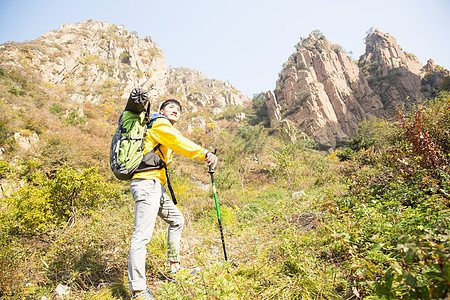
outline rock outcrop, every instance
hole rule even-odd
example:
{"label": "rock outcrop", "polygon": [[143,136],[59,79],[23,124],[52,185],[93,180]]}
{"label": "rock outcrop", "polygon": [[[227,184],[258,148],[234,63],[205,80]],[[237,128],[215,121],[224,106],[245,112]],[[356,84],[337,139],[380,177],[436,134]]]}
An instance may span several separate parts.
{"label": "rock outcrop", "polygon": [[320,32],[312,32],[308,38],[302,38],[296,47],[296,51],[285,64],[279,76],[274,94],[270,90],[266,95],[266,102],[272,127],[278,126],[285,120],[293,121],[299,129],[325,147],[336,147],[339,143],[356,135],[359,122],[374,117],[392,117],[399,106],[407,109],[419,101],[434,95],[439,91],[440,85],[449,72],[440,66],[436,66],[431,59],[424,68],[415,55],[404,52],[391,35],[375,30],[366,37],[366,52],[356,64],[345,53],[340,46],[331,44]]}
{"label": "rock outcrop", "polygon": [[[290,57],[280,74],[275,91],[276,100],[269,93],[266,97],[266,106],[274,107],[281,106],[281,117],[295,122],[306,134],[312,137],[320,144],[330,147],[335,147],[340,140],[345,140],[356,134],[358,123],[374,116],[383,116],[383,106],[379,97],[371,89],[359,68],[344,52],[339,46],[333,45],[318,33],[313,33],[307,38],[302,39],[296,46],[297,51]],[[277,112],[268,115],[278,115]]]}
{"label": "rock outcrop", "polygon": [[107,22],[88,21],[75,24],[64,24],[59,29],[47,33],[35,40],[22,43],[7,43],[0,46],[0,55],[1,67],[27,73],[32,73],[48,84],[62,86],[73,100],[80,101],[89,100],[94,103],[100,101],[102,97],[108,97],[106,90],[113,90],[127,97],[132,88],[138,86],[146,89],[155,97],[165,92],[166,61],[163,53],[156,43],[149,37],[141,40],[136,34],[131,34],[122,26],[117,26]]}
{"label": "rock outcrop", "polygon": [[142,39],[136,34],[128,32],[124,27],[101,21],[87,21],[76,24],[64,24],[59,29],[47,33],[35,40],[22,43],[7,43],[0,46],[0,68],[9,69],[22,73],[27,77],[33,76],[50,87],[56,87],[65,94],[64,98],[70,98],[76,106],[85,102],[100,104],[117,101],[117,98],[127,98],[133,87],[141,87],[149,91],[149,97],[156,103],[169,93],[180,97],[188,111],[195,112],[200,109],[205,109],[217,114],[229,105],[242,105],[249,101],[248,97],[234,88],[230,83],[207,78],[203,73],[185,68],[176,68],[168,69],[163,51],[148,37]]}
{"label": "rock outcrop", "polygon": [[424,77],[422,78],[421,87],[421,91],[427,98],[436,96],[441,89],[441,84],[442,85],[445,78],[450,76],[450,71],[445,69],[440,66],[436,65],[432,59],[429,59],[423,69],[425,73]]}
{"label": "rock outcrop", "polygon": [[217,80],[207,78],[202,72],[193,70],[186,68],[169,68],[167,74],[166,86],[168,92],[180,98],[185,104],[187,110],[191,112],[195,112],[200,108],[211,108],[211,112],[215,114],[221,112],[227,105],[244,105],[250,101],[247,96],[237,90],[228,82],[224,82]]}
{"label": "rock outcrop", "polygon": [[444,78],[449,75],[449,71],[435,64],[433,60],[428,60],[425,67],[414,54],[403,51],[400,45],[397,44],[396,39],[389,34],[376,29],[366,37],[366,53],[360,57],[358,64],[367,79],[370,86],[375,93],[379,95],[383,103],[385,115],[393,117],[398,108],[410,109],[412,106],[420,101],[427,99],[436,95]]}
{"label": "rock outcrop", "polygon": [[270,91],[269,90],[266,94],[265,100],[265,104],[267,108],[270,121],[270,125],[272,128],[277,126],[281,121],[282,119],[281,112],[281,108],[275,96],[274,92]]}
{"label": "rock outcrop", "polygon": [[358,64],[366,77],[373,91],[381,97],[385,109],[389,115],[393,115],[397,106],[402,106],[405,102],[405,100],[408,96],[414,103],[422,97],[421,88],[421,80],[424,74],[423,66],[415,55],[403,51],[401,47],[397,44],[396,39],[387,33],[383,33],[377,29],[366,37],[366,52],[361,57]]}

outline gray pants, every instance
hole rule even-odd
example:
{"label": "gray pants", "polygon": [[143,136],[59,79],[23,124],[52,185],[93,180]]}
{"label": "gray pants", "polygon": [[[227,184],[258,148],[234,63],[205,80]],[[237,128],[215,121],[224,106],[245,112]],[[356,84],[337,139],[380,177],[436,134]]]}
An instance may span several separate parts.
{"label": "gray pants", "polygon": [[130,190],[136,203],[135,214],[135,222],[130,244],[128,271],[129,287],[131,291],[138,290],[146,290],[145,266],[146,254],[146,245],[151,239],[155,224],[157,215],[159,215],[163,220],[169,224],[168,233],[168,260],[178,262],[179,260],[181,234],[184,222],[184,218],[180,210],[174,204],[165,192],[165,188],[157,181],[153,180],[147,180],[135,179],[131,181]]}

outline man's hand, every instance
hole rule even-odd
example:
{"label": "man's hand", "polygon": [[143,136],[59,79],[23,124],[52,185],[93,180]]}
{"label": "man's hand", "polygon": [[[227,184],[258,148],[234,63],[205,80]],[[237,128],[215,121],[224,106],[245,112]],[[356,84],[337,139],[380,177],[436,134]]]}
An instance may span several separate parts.
{"label": "man's hand", "polygon": [[205,160],[208,166],[211,166],[213,170],[214,169],[218,161],[218,157],[213,153],[212,152],[208,152],[206,156]]}

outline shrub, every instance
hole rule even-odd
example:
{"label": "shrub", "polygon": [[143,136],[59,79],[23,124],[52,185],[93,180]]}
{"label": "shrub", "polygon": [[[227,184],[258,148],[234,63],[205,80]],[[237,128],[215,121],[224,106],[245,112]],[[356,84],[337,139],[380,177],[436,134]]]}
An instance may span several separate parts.
{"label": "shrub", "polygon": [[245,111],[245,109],[241,106],[238,105],[234,106],[228,106],[225,111],[215,116],[217,117],[213,118],[216,120],[220,120],[224,119],[228,121],[234,121],[237,114],[238,114]]}
{"label": "shrub", "polygon": [[268,138],[267,133],[263,126],[259,125],[255,126],[245,126],[245,125],[238,128],[237,133],[241,138],[240,143],[241,141],[242,148],[245,153],[252,154],[258,158],[261,152],[265,146]]}
{"label": "shrub", "polygon": [[69,224],[73,224],[79,217],[86,215],[90,215],[96,208],[109,202],[114,202],[119,199],[119,195],[112,185],[105,183],[95,168],[83,170],[82,172],[77,172],[71,168],[66,167],[57,171],[54,178],[49,178],[38,172],[32,173],[29,177],[30,182],[23,187],[14,195],[8,199],[11,207],[13,218],[13,222],[11,225],[12,232],[19,233],[23,233],[30,236],[49,232],[54,228]]}
{"label": "shrub", "polygon": [[153,48],[150,48],[147,50],[151,58],[155,57],[155,56],[159,55],[160,50],[156,47],[151,47]]}
{"label": "shrub", "polygon": [[85,123],[85,121],[83,117],[78,116],[76,112],[75,111],[71,111],[68,116],[67,116],[65,121],[66,121],[67,124],[74,125],[74,126],[79,125]]}
{"label": "shrub", "polygon": [[333,210],[338,218],[347,220],[347,227],[339,229],[340,233],[336,235],[335,250],[343,253],[355,270],[352,274],[355,281],[355,287],[363,296],[374,295],[381,298],[435,299],[444,297],[449,288],[448,274],[450,245],[448,235],[450,206],[448,200],[450,198],[449,149],[448,143],[450,131],[450,103],[448,93],[442,95],[424,106],[420,106],[410,113],[398,113],[392,129],[383,144],[376,138],[374,145],[378,155],[377,164],[357,165],[349,179],[352,184],[347,194],[336,198],[336,206]]}
{"label": "shrub", "polygon": [[300,103],[302,103],[307,100],[310,96],[310,90],[306,89],[302,89],[304,90],[300,90],[297,94],[297,98]]}
{"label": "shrub", "polygon": [[18,88],[12,87],[7,91],[10,93],[16,96],[18,96],[22,93],[17,89]]}
{"label": "shrub", "polygon": [[49,111],[56,115],[61,116],[63,112],[62,108],[61,107],[58,103],[54,103],[49,107]]}
{"label": "shrub", "polygon": [[130,57],[129,53],[125,52],[122,52],[119,57],[119,59],[120,59],[122,63],[127,64],[131,64]]}
{"label": "shrub", "polygon": [[450,91],[450,76],[448,76],[444,78],[441,84],[441,87],[443,91]]}
{"label": "shrub", "polygon": [[0,146],[5,148],[6,149],[4,150],[11,151],[15,148],[16,142],[13,136],[14,132],[12,128],[10,126],[8,121],[0,119]]}
{"label": "shrub", "polygon": [[0,163],[0,179],[7,177],[11,172],[13,169],[7,161],[1,160]]}
{"label": "shrub", "polygon": [[[128,206],[117,208],[108,205],[93,212],[90,217],[85,216],[80,218],[78,222],[71,227],[58,231],[44,257],[48,265],[46,275],[54,281],[54,286],[61,282],[79,290],[88,290],[94,288],[105,282],[119,282],[123,280],[123,273],[126,268],[128,259],[128,240],[133,223],[132,218],[133,214]],[[117,291],[119,295],[127,294],[122,283],[122,288]]]}

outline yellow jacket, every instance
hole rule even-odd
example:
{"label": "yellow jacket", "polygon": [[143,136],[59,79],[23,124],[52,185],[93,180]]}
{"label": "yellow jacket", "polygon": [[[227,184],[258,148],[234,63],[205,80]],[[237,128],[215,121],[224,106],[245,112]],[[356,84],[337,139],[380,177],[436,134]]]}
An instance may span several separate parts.
{"label": "yellow jacket", "polygon": [[[174,128],[170,121],[164,117],[160,117],[154,121],[151,127],[147,131],[144,143],[144,154],[151,151],[159,144],[161,144],[160,148],[161,152],[157,149],[156,153],[163,159],[167,166],[172,162],[174,152],[187,157],[201,161],[204,161],[206,155],[209,151],[191,141],[183,136],[178,130]],[[166,176],[164,168],[162,169],[145,171],[136,173],[133,175],[132,179],[157,179],[163,186],[166,182]]]}

